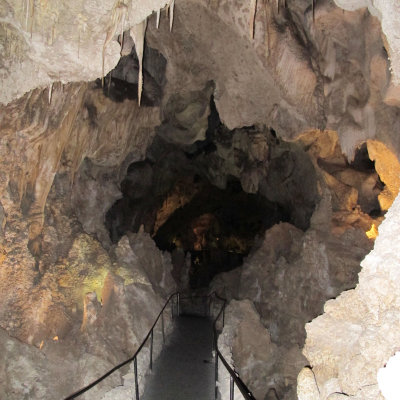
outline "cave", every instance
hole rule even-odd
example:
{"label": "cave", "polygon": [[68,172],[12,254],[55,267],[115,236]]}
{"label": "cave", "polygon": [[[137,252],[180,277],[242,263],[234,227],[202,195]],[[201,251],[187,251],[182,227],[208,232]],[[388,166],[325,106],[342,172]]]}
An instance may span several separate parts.
{"label": "cave", "polygon": [[[238,2],[231,0],[102,0],[95,3],[0,0],[0,361],[0,399],[67,399],[85,387],[75,398],[90,399],[142,398],[151,383],[153,361],[161,360],[186,312],[198,322],[200,316],[217,317],[213,354],[201,356],[200,365],[211,370],[222,356],[228,366],[217,375],[215,399],[240,398],[239,392],[230,397],[230,382],[245,388],[244,399],[273,400],[399,399],[400,315],[399,237],[400,227],[400,85],[400,10],[395,0],[291,0]],[[223,301],[223,315],[212,301]],[[124,362],[139,350],[141,355]],[[193,367],[189,359],[186,373]]]}
{"label": "cave", "polygon": [[[270,202],[261,195],[245,193],[237,179],[230,179],[225,190],[212,185],[197,175],[178,179],[164,199],[157,199],[153,194],[158,191],[153,185],[148,189],[152,192],[137,192],[138,183],[132,179],[132,172],[142,171],[138,176],[143,179],[143,163],[135,164],[128,167],[128,177],[122,183],[124,197],[116,202],[106,215],[106,225],[109,229],[112,241],[116,243],[128,232],[136,232],[142,227],[151,235],[160,251],[169,251],[175,260],[179,253],[190,254],[191,262],[189,274],[191,288],[207,287],[216,274],[234,269],[243,263],[243,258],[248,255],[256,239],[276,223],[289,220],[289,216],[279,204]],[[183,279],[182,262],[177,262],[172,273],[178,285]],[[154,203],[149,202],[148,198],[154,198]],[[153,181],[158,181],[156,176]]]}

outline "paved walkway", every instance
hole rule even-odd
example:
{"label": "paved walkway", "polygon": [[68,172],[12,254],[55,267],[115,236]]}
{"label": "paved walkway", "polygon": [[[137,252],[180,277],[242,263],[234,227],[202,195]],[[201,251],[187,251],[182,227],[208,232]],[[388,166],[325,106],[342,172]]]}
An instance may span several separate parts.
{"label": "paved walkway", "polygon": [[148,376],[144,393],[140,400],[212,400],[214,396],[214,362],[212,356],[212,323],[210,319],[190,316],[182,316],[176,319],[174,331],[169,338],[167,344],[154,364],[152,373]]}

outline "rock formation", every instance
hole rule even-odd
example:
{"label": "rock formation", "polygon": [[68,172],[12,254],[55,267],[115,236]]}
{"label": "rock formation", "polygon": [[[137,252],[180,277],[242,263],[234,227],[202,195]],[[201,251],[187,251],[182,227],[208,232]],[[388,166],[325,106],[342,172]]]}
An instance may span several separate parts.
{"label": "rock formation", "polygon": [[[207,184],[225,190],[233,180],[247,193],[265,198],[282,221],[247,242],[244,266],[217,276],[212,285],[232,300],[221,341],[226,353],[260,399],[295,399],[297,374],[299,399],[380,398],[377,373],[399,349],[395,326],[399,289],[396,285],[397,211],[400,169],[399,109],[400,103],[400,6],[396,0],[303,0],[238,2],[230,0],[35,1],[0,0],[0,359],[0,398],[55,399],[71,393],[135,351],[168,294],[176,288],[170,271],[182,287],[188,287],[190,257],[178,248],[172,257],[159,251],[152,239],[180,208],[193,206]],[[192,217],[200,245],[209,231],[217,242],[215,214]],[[97,398],[122,382],[119,373],[92,392]],[[131,392],[132,374],[125,371],[126,391]],[[374,251],[360,264],[379,232]],[[254,342],[260,342],[264,351],[255,351]],[[232,248],[244,245],[234,237]],[[334,338],[325,332],[336,331]]]}
{"label": "rock formation", "polygon": [[[355,289],[343,292],[337,299],[328,301],[324,307],[324,314],[306,325],[307,337],[304,353],[310,362],[311,372],[299,375],[298,399],[324,399],[352,397],[356,399],[383,399],[377,380],[378,372],[398,350],[399,337],[394,321],[398,321],[399,306],[398,301],[398,287],[397,248],[392,239],[399,229],[398,210],[400,204],[397,198],[379,229],[380,233],[375,243],[374,249],[361,263],[362,269],[359,275],[359,283]],[[314,393],[311,397],[304,388],[314,387]],[[328,335],[333,330],[335,335]]]}

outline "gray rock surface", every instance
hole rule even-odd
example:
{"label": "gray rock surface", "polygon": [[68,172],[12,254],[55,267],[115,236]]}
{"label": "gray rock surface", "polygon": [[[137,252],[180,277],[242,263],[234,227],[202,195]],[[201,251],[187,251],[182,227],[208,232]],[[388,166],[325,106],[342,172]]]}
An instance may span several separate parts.
{"label": "gray rock surface", "polygon": [[63,82],[92,81],[106,73],[116,65],[120,57],[121,47],[116,39],[118,34],[142,22],[153,12],[165,7],[171,1],[165,0],[151,0],[141,1],[135,0],[127,3],[110,0],[71,1],[67,3],[58,0],[50,3],[28,0],[22,3],[12,0],[2,0],[0,4],[0,42],[2,50],[0,61],[1,90],[0,103],[6,104],[34,88],[47,86],[51,92],[53,82]]}

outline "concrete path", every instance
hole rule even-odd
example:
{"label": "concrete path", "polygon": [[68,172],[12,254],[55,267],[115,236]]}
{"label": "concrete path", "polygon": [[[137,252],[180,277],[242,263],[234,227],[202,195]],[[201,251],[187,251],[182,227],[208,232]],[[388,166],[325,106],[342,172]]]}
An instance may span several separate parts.
{"label": "concrete path", "polygon": [[182,316],[176,319],[174,330],[167,343],[154,365],[153,370],[147,378],[145,390],[141,400],[214,400],[214,362],[212,356],[212,323],[210,319],[190,316]]}

